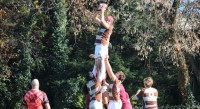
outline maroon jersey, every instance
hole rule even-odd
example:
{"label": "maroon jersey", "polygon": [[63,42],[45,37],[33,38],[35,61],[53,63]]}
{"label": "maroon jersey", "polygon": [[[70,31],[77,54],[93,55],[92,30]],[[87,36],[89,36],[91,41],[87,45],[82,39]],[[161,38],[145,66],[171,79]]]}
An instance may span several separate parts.
{"label": "maroon jersey", "polygon": [[132,106],[130,102],[128,93],[126,92],[124,87],[123,84],[120,84],[120,98],[122,102],[122,109],[132,109]]}

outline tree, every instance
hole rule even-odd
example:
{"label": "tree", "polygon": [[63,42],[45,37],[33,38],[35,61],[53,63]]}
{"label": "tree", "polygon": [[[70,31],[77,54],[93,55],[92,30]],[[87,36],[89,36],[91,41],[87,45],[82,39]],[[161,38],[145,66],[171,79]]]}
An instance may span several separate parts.
{"label": "tree", "polygon": [[46,60],[47,60],[45,64],[46,70],[45,70],[47,81],[46,85],[50,86],[49,87],[48,90],[52,90],[48,92],[51,103],[53,108],[58,108],[56,109],[63,108],[64,108],[64,105],[62,103],[62,101],[68,96],[59,96],[62,92],[62,94],[66,93],[66,92],[62,90],[58,90],[58,88],[62,86],[66,86],[65,82],[61,82],[64,81],[66,81],[69,75],[67,70],[68,60],[68,54],[70,50],[69,51],[68,44],[68,38],[66,26],[67,26],[67,19],[65,7],[65,0],[60,0],[62,1],[52,1],[49,3],[53,4],[54,9],[50,10],[50,18],[52,22],[52,23],[45,38],[48,39],[48,43],[46,43],[47,48],[48,52],[45,53]]}
{"label": "tree", "polygon": [[[191,92],[189,80],[189,76],[187,64],[185,59],[186,53],[192,54],[193,55],[200,52],[196,50],[199,48],[199,39],[196,33],[191,29],[186,31],[177,24],[183,23],[184,16],[182,16],[181,19],[178,19],[178,15],[184,15],[179,12],[180,0],[175,0],[172,2],[165,0],[162,1],[158,0],[155,1],[151,0],[145,0],[144,2],[134,1],[127,1],[115,12],[125,21],[122,21],[122,25],[118,31],[125,34],[124,39],[127,39],[127,46],[134,47],[138,51],[138,55],[142,56],[141,59],[146,61],[153,55],[150,53],[157,54],[157,58],[156,60],[165,62],[169,62],[169,58],[176,67],[178,72],[178,85],[180,90],[180,94],[182,97],[182,103],[186,103],[193,104],[190,102],[194,100]],[[191,41],[196,44],[192,45],[185,40]],[[197,28],[194,26],[190,26],[194,28],[192,29]],[[196,26],[196,23],[192,24]],[[193,38],[195,40],[189,40]],[[127,48],[124,45],[123,48]]]}
{"label": "tree", "polygon": [[[26,90],[31,78],[31,67],[32,63],[31,50],[31,38],[32,40],[31,33],[32,29],[35,24],[35,20],[32,11],[29,7],[29,4],[31,4],[31,2],[17,1],[16,3],[22,4],[21,8],[16,7],[15,9],[13,8],[17,5],[14,5],[10,3],[1,4],[1,5],[5,5],[4,10],[8,11],[8,17],[2,19],[7,19],[0,23],[4,24],[5,22],[3,34],[5,32],[5,36],[9,36],[11,38],[7,38],[7,43],[3,42],[6,46],[6,43],[8,47],[6,47],[9,54],[5,54],[7,53],[5,51],[3,55],[1,51],[1,56],[4,56],[4,59],[1,64],[3,64],[1,72],[6,72],[10,71],[11,75],[9,78],[9,80],[1,79],[2,84],[0,85],[5,85],[2,91],[6,89],[6,96],[1,98],[3,99],[1,100],[6,100],[1,103],[1,107],[4,108],[20,108],[21,102],[21,98]],[[18,17],[21,17],[21,19],[17,21]],[[9,29],[8,31],[6,28],[7,26]],[[5,103],[3,102],[9,102],[9,104]],[[9,69],[10,70],[5,70],[5,68]],[[11,12],[11,10],[14,10],[14,11]],[[9,9],[6,7],[10,7]],[[17,17],[14,15],[18,15]],[[9,23],[10,21],[10,25],[8,25]]]}

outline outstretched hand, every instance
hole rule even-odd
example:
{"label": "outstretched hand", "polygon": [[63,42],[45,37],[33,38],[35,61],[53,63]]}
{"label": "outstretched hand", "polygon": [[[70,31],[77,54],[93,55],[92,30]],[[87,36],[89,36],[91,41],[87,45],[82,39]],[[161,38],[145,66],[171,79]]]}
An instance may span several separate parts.
{"label": "outstretched hand", "polygon": [[107,4],[100,4],[101,6],[101,11],[104,12],[107,8]]}
{"label": "outstretched hand", "polygon": [[94,58],[94,54],[90,54],[89,56],[90,58]]}

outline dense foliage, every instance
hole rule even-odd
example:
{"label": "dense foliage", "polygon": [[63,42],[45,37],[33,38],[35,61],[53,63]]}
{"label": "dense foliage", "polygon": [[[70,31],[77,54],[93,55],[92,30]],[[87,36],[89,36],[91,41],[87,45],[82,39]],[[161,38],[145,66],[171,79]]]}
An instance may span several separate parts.
{"label": "dense foliage", "polygon": [[[81,90],[82,86],[87,80],[88,72],[92,70],[94,61],[87,56],[94,51],[94,43],[97,27],[92,18],[95,10],[94,5],[98,0],[34,0],[30,1],[18,0],[0,0],[0,79],[0,109],[17,109],[21,108],[21,100],[26,91],[30,90],[30,83],[33,78],[38,78],[41,84],[40,89],[46,92],[50,101],[50,104],[53,109],[83,109],[85,96]],[[110,62],[114,71],[122,70],[126,75],[126,79],[123,84],[130,96],[134,95],[139,88],[143,86],[142,79],[147,76],[152,76],[154,79],[154,87],[158,89],[159,93],[158,103],[160,108],[167,109],[198,109],[200,100],[200,89],[198,88],[200,83],[199,50],[200,42],[199,38],[200,30],[199,24],[200,16],[200,12],[198,4],[200,4],[199,0],[194,0],[190,2],[186,0],[122,0],[108,0],[109,6],[106,14],[114,16],[114,30],[111,36],[111,41],[113,49],[109,51],[110,58]],[[131,100],[133,107],[137,108],[141,107],[141,101],[135,101]]]}

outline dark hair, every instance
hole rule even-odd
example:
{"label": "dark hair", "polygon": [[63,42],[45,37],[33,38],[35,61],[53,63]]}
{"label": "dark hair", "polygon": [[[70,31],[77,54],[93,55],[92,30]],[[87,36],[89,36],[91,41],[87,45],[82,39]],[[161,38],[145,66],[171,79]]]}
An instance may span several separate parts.
{"label": "dark hair", "polygon": [[100,3],[105,3],[106,5],[108,1],[106,0],[107,1],[103,0],[98,0],[100,1],[97,1],[98,6]]}

